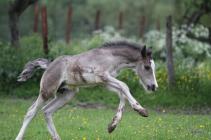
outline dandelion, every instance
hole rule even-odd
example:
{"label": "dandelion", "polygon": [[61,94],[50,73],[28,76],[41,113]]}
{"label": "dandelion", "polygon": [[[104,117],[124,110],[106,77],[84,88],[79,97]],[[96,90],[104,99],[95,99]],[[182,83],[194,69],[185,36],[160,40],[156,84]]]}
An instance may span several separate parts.
{"label": "dandelion", "polygon": [[158,121],[162,121],[161,117],[160,119],[159,117]]}
{"label": "dandelion", "polygon": [[202,128],[206,127],[203,125],[198,126],[201,128]]}

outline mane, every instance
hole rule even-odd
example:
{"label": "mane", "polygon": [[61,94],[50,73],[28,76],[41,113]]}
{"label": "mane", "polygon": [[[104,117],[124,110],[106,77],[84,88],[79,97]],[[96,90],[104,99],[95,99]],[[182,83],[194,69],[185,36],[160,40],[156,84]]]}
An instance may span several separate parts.
{"label": "mane", "polygon": [[140,58],[142,54],[141,53],[144,46],[141,45],[133,42],[125,41],[114,41],[110,42],[107,42],[103,44],[100,48],[113,50],[111,51],[114,56],[119,56],[125,58],[130,61],[133,62],[131,61],[136,61]]}
{"label": "mane", "polygon": [[143,47],[139,44],[133,42],[125,41],[114,41],[110,42],[106,42],[100,47],[103,48],[111,48],[122,47],[126,47],[135,49],[140,51],[142,48]]}

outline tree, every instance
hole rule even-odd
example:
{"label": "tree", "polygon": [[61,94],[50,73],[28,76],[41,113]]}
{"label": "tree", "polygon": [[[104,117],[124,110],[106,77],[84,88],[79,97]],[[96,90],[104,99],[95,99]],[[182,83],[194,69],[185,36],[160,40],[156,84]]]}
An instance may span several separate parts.
{"label": "tree", "polygon": [[27,8],[28,7],[32,4],[33,4],[39,0],[15,0],[15,1],[10,3],[9,12],[8,10],[9,18],[9,25],[11,37],[11,42],[12,46],[17,47],[19,47],[19,33],[18,24],[19,18],[21,15]]}
{"label": "tree", "polygon": [[210,25],[206,25],[201,22],[202,17],[206,15],[211,14],[211,4],[210,0],[199,0],[197,1],[191,1],[191,3],[189,3],[187,7],[188,7],[183,17],[183,24],[187,25],[187,27],[191,26],[192,25],[202,24],[209,29],[209,35],[206,37],[195,36],[192,32],[187,29],[187,34],[186,34],[189,38],[197,40],[201,42],[207,43],[211,45],[211,27]]}

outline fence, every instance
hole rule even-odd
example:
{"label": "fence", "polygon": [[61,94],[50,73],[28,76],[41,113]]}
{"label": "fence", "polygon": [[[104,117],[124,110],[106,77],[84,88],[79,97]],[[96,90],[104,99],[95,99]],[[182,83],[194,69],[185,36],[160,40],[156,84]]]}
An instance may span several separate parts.
{"label": "fence", "polygon": [[[47,9],[45,5],[42,5],[40,9],[39,6],[36,2],[34,5],[34,21],[33,30],[34,32],[38,32],[39,16],[41,15],[41,19],[43,42],[43,46],[45,54],[49,53],[48,52],[48,25],[47,21],[48,16],[47,13]],[[67,12],[65,17],[64,20],[66,24],[65,35],[64,33],[66,42],[68,45],[71,41],[72,34],[72,25],[73,27],[72,21],[74,14],[74,9],[73,9],[71,4],[68,4],[67,8]],[[100,9],[96,9],[95,16],[93,19],[94,23],[92,31],[93,30],[98,30],[102,28],[102,23],[104,14],[102,10]],[[147,22],[147,18],[145,15],[141,15],[139,19],[137,19],[137,20],[139,27],[138,26],[139,34],[138,36],[141,38],[144,38],[144,35],[146,30]],[[125,24],[127,20],[125,15],[128,14],[123,12],[125,11],[119,11],[116,18],[117,28],[119,30],[124,30],[124,22]],[[158,18],[155,26],[157,30],[160,30],[160,21]]]}

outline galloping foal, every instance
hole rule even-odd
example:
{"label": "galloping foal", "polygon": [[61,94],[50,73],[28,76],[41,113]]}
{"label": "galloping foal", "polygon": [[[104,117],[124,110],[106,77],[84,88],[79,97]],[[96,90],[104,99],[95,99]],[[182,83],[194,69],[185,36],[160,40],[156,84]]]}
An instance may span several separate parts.
{"label": "galloping foal", "polygon": [[[50,62],[46,59],[37,59],[26,64],[26,65],[23,71],[20,75],[18,81],[25,81],[32,76],[33,71],[38,68],[46,69],[41,79],[40,86],[40,92],[38,97],[34,104],[29,108],[27,113],[24,119],[23,124],[17,137],[16,136],[16,140],[22,140],[26,129],[28,125],[35,115],[41,106],[44,113],[50,135],[51,135],[53,140],[60,140],[60,138],[53,123],[52,114],[63,106],[70,101],[77,92],[79,87],[84,86],[99,85],[103,85],[110,90],[116,92],[120,99],[120,102],[116,113],[108,127],[108,132],[110,133],[114,130],[121,119],[123,111],[125,104],[125,100],[127,100],[134,110],[144,117],[148,116],[147,110],[141,106],[131,94],[129,89],[127,85],[123,82],[115,78],[120,70],[124,68],[129,68],[134,70],[140,78],[140,82],[146,91],[155,91],[158,86],[155,75],[155,65],[153,60],[151,56],[151,51],[144,46],[135,43],[131,43],[123,41],[118,41],[114,42],[110,42],[106,43],[100,47],[81,54],[76,55],[72,56],[63,56],[59,57],[52,62]],[[44,103],[52,97],[55,97],[48,103],[43,107]]]}

